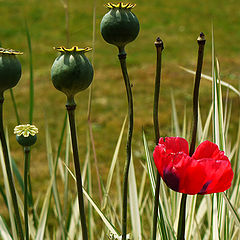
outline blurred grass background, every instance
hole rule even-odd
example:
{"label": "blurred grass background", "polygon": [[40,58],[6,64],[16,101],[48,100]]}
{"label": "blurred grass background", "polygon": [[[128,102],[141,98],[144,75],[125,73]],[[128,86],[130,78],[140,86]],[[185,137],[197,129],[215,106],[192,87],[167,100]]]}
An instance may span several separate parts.
{"label": "blurred grass background", "polygon": [[[159,35],[164,42],[163,63],[160,103],[160,130],[162,136],[171,135],[171,91],[173,91],[180,119],[183,119],[184,107],[186,106],[188,120],[190,124],[192,105],[192,90],[194,77],[180,69],[179,65],[195,70],[197,55],[197,44],[196,39],[201,31],[205,33],[207,39],[203,70],[205,74],[211,75],[211,38],[212,22],[214,29],[216,54],[220,62],[221,79],[239,89],[240,69],[240,17],[239,4],[237,0],[216,0],[208,1],[192,0],[150,1],[136,0],[137,7],[132,11],[138,16],[140,24],[140,33],[136,41],[127,46],[127,60],[130,79],[133,85],[135,120],[133,150],[136,168],[143,155],[141,131],[143,126],[149,138],[153,139],[152,119],[153,89],[155,73],[155,50],[154,41]],[[38,140],[32,151],[31,172],[34,195],[46,190],[49,179],[48,166],[45,145],[45,127],[47,122],[49,126],[54,149],[56,150],[60,136],[61,127],[65,116],[65,95],[54,89],[50,77],[51,66],[58,53],[53,50],[54,46],[66,45],[65,13],[61,0],[44,0],[40,2],[36,0],[0,0],[0,14],[1,18],[0,39],[2,47],[23,51],[24,55],[19,57],[23,70],[22,77],[18,85],[13,89],[16,99],[22,124],[28,123],[29,99],[29,57],[25,25],[26,18],[32,41],[35,96],[33,123],[39,128]],[[95,74],[93,85],[92,115],[93,131],[101,176],[104,180],[108,171],[115,146],[126,112],[126,94],[119,66],[116,47],[109,45],[102,39],[99,29],[101,18],[108,10],[103,6],[106,1],[96,0],[96,35],[94,64]],[[69,20],[70,46],[77,45],[81,47],[92,46],[93,13],[94,1],[77,1],[69,0]],[[76,96],[77,110],[77,122],[81,160],[86,155],[87,113],[88,90]],[[9,92],[5,92],[4,112],[5,124],[8,128],[12,154],[21,169],[23,165],[23,155],[21,147],[17,145],[13,131],[16,121]],[[204,120],[210,108],[211,98],[211,83],[203,79],[200,88],[200,104]],[[231,141],[235,141],[239,115],[239,97],[230,91],[229,97],[233,107],[233,112],[230,127],[232,135]],[[124,144],[120,156],[122,162],[125,158]],[[0,214],[4,213],[5,209],[0,208]],[[91,59],[91,52],[86,55]],[[222,90],[226,95],[226,88]]]}

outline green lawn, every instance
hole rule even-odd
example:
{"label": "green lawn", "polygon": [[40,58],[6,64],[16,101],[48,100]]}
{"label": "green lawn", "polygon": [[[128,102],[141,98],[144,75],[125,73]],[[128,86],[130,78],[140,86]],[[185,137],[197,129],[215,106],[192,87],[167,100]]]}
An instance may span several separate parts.
{"label": "green lawn", "polygon": [[[127,46],[129,73],[133,86],[135,113],[134,143],[135,165],[139,164],[143,151],[141,135],[141,130],[143,126],[149,137],[153,139],[152,119],[153,89],[155,70],[155,53],[154,40],[159,36],[163,39],[165,47],[163,54],[163,68],[160,103],[160,116],[161,134],[165,136],[171,134],[171,89],[174,95],[180,119],[183,119],[184,105],[187,110],[187,119],[191,119],[193,76],[182,71],[179,65],[195,70],[197,54],[197,37],[201,31],[205,33],[207,40],[203,73],[211,74],[211,40],[212,22],[214,27],[216,54],[219,59],[222,79],[238,88],[240,76],[240,62],[239,58],[240,48],[240,19],[239,2],[235,0],[218,0],[206,1],[194,0],[148,1],[136,0],[137,7],[132,11],[138,16],[140,24],[140,33],[136,41]],[[49,125],[54,150],[56,150],[65,113],[65,96],[53,88],[50,78],[51,65],[58,54],[52,47],[66,45],[65,14],[60,0],[44,0],[40,1],[32,0],[0,0],[0,14],[1,18],[0,39],[2,47],[23,51],[24,55],[19,57],[23,70],[22,79],[14,90],[22,124],[28,122],[29,95],[29,58],[24,19],[27,21],[31,36],[33,56],[35,94],[34,123],[39,129],[38,141],[32,152],[31,172],[34,191],[39,192],[46,190],[49,177],[45,146],[45,125]],[[126,112],[126,95],[117,56],[117,49],[107,44],[102,38],[99,31],[99,25],[102,17],[107,11],[104,5],[105,1],[96,1],[96,35],[94,61],[95,74],[93,86],[92,116],[93,130],[100,169],[103,180],[109,167],[111,158]],[[77,1],[69,0],[69,20],[70,46],[77,45],[81,47],[92,46],[93,24],[93,11],[94,1]],[[86,153],[87,113],[88,90],[77,96],[77,123],[81,158],[83,159]],[[6,100],[4,108],[5,123],[8,128],[12,152],[19,166],[23,165],[23,156],[21,148],[15,143],[13,132],[16,121],[9,92],[5,93]],[[203,79],[201,84],[200,97],[200,104],[204,121],[209,110],[211,99],[211,83]],[[239,115],[239,98],[230,91],[229,96],[232,103],[233,116],[230,127],[234,142]],[[120,158],[125,159],[124,146]],[[92,53],[87,53],[88,58],[92,59]],[[0,214],[5,210],[0,208]]]}

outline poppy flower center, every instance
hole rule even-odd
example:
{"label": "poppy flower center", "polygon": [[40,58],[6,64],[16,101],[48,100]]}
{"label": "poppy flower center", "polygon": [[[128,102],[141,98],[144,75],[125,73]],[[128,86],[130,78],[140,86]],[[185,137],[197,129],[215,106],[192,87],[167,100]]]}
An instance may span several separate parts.
{"label": "poppy flower center", "polygon": [[167,186],[171,188],[171,189],[175,191],[179,191],[179,187],[180,181],[176,174],[172,171],[172,169],[165,168],[163,172],[163,179]]}

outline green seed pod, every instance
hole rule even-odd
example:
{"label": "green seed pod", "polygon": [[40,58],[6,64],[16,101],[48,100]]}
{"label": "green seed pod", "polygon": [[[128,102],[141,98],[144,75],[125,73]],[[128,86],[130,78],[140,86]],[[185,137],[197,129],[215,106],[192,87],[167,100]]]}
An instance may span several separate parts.
{"label": "green seed pod", "polygon": [[31,146],[36,142],[37,138],[37,137],[36,135],[32,136],[30,135],[27,137],[22,136],[24,135],[18,136],[17,134],[16,139],[20,145],[25,146]]}
{"label": "green seed pod", "polygon": [[16,55],[20,55],[23,53],[10,49],[8,49],[0,48],[0,94],[3,94],[4,91],[13,87],[17,84],[21,76],[21,65],[19,61],[16,57]]}
{"label": "green seed pod", "polygon": [[68,98],[72,98],[75,94],[81,91],[86,89],[91,83],[93,79],[93,68],[90,62],[84,53],[90,51],[92,48],[79,48],[75,46],[69,49],[62,47],[54,48],[62,54],[56,58],[52,66],[51,73],[52,82],[56,89],[66,94]]}
{"label": "green seed pod", "polygon": [[31,146],[36,142],[37,138],[38,129],[33,125],[27,124],[25,125],[19,125],[14,128],[14,134],[16,134],[16,139],[20,145],[25,146],[23,147]]}
{"label": "green seed pod", "polygon": [[135,7],[135,4],[126,3],[128,4],[120,3],[117,4],[109,3],[105,5],[109,9],[109,13],[105,14],[101,22],[100,27],[101,33],[105,41],[111,44],[115,45],[120,48],[123,48],[126,44],[135,40],[138,35],[140,26],[139,27],[139,22],[137,18],[134,13],[131,12],[131,9]]}

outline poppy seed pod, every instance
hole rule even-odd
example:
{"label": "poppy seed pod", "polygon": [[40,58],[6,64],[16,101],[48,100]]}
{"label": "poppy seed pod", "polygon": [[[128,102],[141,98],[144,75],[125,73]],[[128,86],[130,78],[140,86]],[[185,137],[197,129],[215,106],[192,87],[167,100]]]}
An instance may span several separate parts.
{"label": "poppy seed pod", "polygon": [[69,49],[62,47],[54,48],[62,54],[54,60],[51,70],[51,76],[54,87],[65,94],[69,98],[73,97],[77,93],[86,89],[91,83],[93,79],[93,68],[90,62],[84,53],[90,51],[92,48],[79,48],[75,46]]}
{"label": "poppy seed pod", "polygon": [[14,128],[14,134],[16,134],[16,139],[19,144],[25,147],[30,146],[31,146],[36,143],[38,130],[34,125],[27,124],[25,125],[19,125]]}
{"label": "poppy seed pod", "polygon": [[124,47],[126,44],[135,40],[138,35],[140,26],[139,27],[139,22],[137,18],[134,13],[131,12],[131,9],[135,7],[135,4],[126,3],[128,4],[120,3],[117,4],[109,3],[105,5],[109,9],[109,13],[105,14],[101,22],[100,27],[101,33],[105,41],[111,44],[115,45],[120,48]]}
{"label": "poppy seed pod", "polygon": [[10,49],[8,49],[0,48],[0,94],[3,94],[4,91],[13,87],[16,86],[16,85],[20,79],[21,75],[21,65],[19,61],[16,57],[16,55],[20,55],[23,53]]}

